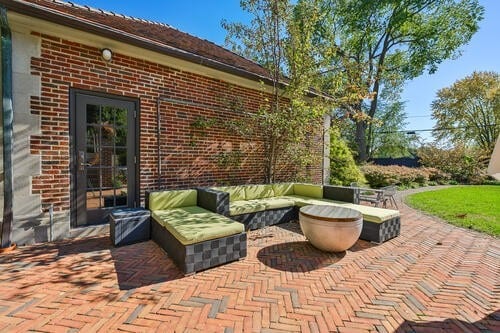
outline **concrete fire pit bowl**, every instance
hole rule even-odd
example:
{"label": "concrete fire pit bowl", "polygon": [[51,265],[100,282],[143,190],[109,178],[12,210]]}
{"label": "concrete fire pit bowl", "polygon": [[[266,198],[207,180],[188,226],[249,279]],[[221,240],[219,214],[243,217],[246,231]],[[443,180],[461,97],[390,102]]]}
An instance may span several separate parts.
{"label": "concrete fire pit bowl", "polygon": [[301,229],[304,235],[313,246],[323,251],[332,252],[341,252],[346,250],[353,246],[358,239],[361,233],[363,224],[362,214],[358,211],[348,208],[336,206],[318,205],[310,205],[301,208],[299,214],[299,220]]}

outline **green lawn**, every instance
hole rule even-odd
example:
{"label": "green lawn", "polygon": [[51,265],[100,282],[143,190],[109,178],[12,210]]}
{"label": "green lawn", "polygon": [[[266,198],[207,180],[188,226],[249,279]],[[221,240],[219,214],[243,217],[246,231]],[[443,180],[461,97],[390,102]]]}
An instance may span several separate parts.
{"label": "green lawn", "polygon": [[458,186],[450,188],[439,190],[424,192],[411,195],[406,198],[406,203],[412,207],[439,217],[455,225],[480,231],[496,236],[500,236],[500,186]]}

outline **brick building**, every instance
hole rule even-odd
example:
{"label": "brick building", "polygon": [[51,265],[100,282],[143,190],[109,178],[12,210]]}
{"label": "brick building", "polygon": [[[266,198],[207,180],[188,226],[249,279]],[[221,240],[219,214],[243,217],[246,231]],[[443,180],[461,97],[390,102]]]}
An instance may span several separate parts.
{"label": "brick building", "polygon": [[[6,53],[6,36],[2,40],[3,87],[4,109],[9,96],[9,81],[12,86],[13,123],[11,164],[5,163],[5,199],[12,202],[12,241],[23,244],[106,232],[105,217],[114,206],[143,206],[145,191],[163,188],[182,188],[220,184],[262,183],[264,179],[262,142],[257,138],[244,138],[226,129],[223,122],[244,119],[246,112],[255,112],[264,102],[268,89],[259,82],[270,84],[265,70],[257,64],[214,44],[179,31],[167,25],[116,14],[56,0],[0,0],[2,12],[2,37],[6,31],[11,33],[12,55]],[[321,127],[317,136],[320,143],[311,145],[319,156],[318,162],[307,169],[306,179],[319,184],[328,179],[327,149]],[[298,171],[287,165],[277,178],[284,181],[296,178]],[[8,145],[9,129],[5,126],[2,130]],[[8,184],[11,171],[12,187]]]}

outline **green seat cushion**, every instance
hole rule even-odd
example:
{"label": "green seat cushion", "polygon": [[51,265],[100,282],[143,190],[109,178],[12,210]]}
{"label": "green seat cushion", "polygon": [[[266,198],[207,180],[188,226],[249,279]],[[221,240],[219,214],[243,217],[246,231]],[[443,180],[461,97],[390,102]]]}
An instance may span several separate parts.
{"label": "green seat cushion", "polygon": [[303,184],[294,184],[294,188],[293,190],[295,195],[303,196],[313,198],[322,199],[323,197],[323,189],[321,185]]}
{"label": "green seat cushion", "polygon": [[231,202],[229,207],[230,211],[230,216],[245,214],[257,212],[266,210],[266,208],[265,204],[263,200],[258,199],[256,200],[244,200]]}
{"label": "green seat cushion", "polygon": [[399,211],[395,210],[388,209],[369,206],[360,205],[354,204],[346,204],[345,207],[351,208],[357,210],[361,212],[364,220],[371,222],[377,223],[381,223],[387,220],[400,216]]}
{"label": "green seat cushion", "polygon": [[371,222],[377,223],[381,223],[392,218],[400,216],[399,211],[375,207],[353,204],[340,201],[336,201],[327,199],[313,199],[309,197],[294,195],[290,196],[282,197],[290,200],[294,200],[296,206],[301,207],[308,205],[326,205],[341,206],[354,209],[361,212],[364,220]]}
{"label": "green seat cushion", "polygon": [[288,196],[282,197],[282,198],[290,200],[293,200],[294,204],[299,207],[301,207],[309,205],[325,205],[342,206],[346,204],[345,202],[326,199],[317,199],[304,196],[294,195],[290,195],[292,196]]}
{"label": "green seat cushion", "polygon": [[248,185],[244,186],[245,190],[245,199],[248,200],[261,199],[265,198],[274,197],[274,193],[272,185],[266,184],[268,185]]}
{"label": "green seat cushion", "polygon": [[229,197],[230,202],[236,201],[245,200],[245,187],[243,186],[226,186],[222,187],[216,187],[212,188],[212,189],[229,193],[230,199]]}
{"label": "green seat cushion", "polygon": [[197,190],[173,190],[171,191],[165,191],[153,192],[149,194],[149,206],[148,208],[152,211],[169,209],[181,207],[196,206],[197,204]]}
{"label": "green seat cushion", "polygon": [[294,190],[294,184],[292,183],[277,183],[279,184],[274,184],[272,185],[274,193],[276,197],[282,196],[293,195],[294,193],[293,188]]}
{"label": "green seat cushion", "polygon": [[165,228],[178,240],[184,245],[188,245],[237,234],[244,232],[244,225],[221,215],[214,213],[197,206],[184,207],[166,210],[157,210],[152,212],[152,217]]}
{"label": "green seat cushion", "polygon": [[276,209],[290,207],[295,206],[295,204],[294,200],[292,200],[285,198],[268,198],[261,201],[265,204],[266,210],[271,209]]}

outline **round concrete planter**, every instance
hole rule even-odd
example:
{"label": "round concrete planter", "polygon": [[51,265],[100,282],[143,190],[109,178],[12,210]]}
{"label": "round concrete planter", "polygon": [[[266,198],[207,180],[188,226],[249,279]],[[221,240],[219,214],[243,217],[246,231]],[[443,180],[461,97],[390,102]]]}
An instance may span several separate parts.
{"label": "round concrete planter", "polygon": [[341,252],[347,250],[356,243],[362,231],[363,221],[361,213],[355,210],[343,207],[325,206],[307,206],[301,208],[299,215],[299,220],[302,232],[312,245],[321,250],[329,252]]}

